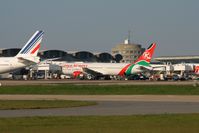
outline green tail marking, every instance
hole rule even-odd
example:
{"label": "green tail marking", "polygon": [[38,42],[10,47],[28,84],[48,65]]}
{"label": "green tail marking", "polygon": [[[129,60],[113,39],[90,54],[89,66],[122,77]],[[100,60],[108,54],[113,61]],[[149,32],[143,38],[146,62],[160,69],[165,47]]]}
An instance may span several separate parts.
{"label": "green tail marking", "polygon": [[149,63],[144,60],[142,60],[136,63],[136,64],[132,64],[131,67],[130,65],[128,69],[127,69],[125,74],[128,75],[130,75],[132,70],[135,65],[137,64],[141,66],[144,66],[149,67],[151,65]]}

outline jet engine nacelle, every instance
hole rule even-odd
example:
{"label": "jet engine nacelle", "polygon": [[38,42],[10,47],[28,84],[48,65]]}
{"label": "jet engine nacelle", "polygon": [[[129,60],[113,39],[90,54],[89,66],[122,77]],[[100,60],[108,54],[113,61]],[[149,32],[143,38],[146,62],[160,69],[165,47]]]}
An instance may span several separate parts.
{"label": "jet engine nacelle", "polygon": [[73,74],[73,78],[76,78],[81,77],[79,78],[83,77],[83,73],[80,71],[74,71]]}
{"label": "jet engine nacelle", "polygon": [[195,74],[199,74],[199,66],[195,66],[194,69]]}

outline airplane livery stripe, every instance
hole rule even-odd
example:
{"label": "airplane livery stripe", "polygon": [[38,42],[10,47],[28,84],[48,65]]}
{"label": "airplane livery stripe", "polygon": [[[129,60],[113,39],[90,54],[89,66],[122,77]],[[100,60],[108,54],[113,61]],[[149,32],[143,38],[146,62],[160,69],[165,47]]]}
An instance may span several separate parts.
{"label": "airplane livery stripe", "polygon": [[118,75],[123,76],[124,76],[125,73],[128,68],[131,64],[126,65],[121,71],[120,71]]}
{"label": "airplane livery stripe", "polygon": [[36,49],[32,49],[34,50],[30,53],[33,54],[40,48],[40,44],[38,44],[35,48]]}
{"label": "airplane livery stripe", "polygon": [[39,40],[40,40],[41,36],[43,35],[43,31],[39,31],[29,43],[22,51],[21,54],[25,54],[26,52],[30,50],[35,43],[36,42]]}
{"label": "airplane livery stripe", "polygon": [[41,31],[39,32],[38,32],[28,44],[22,51],[21,54],[24,54],[28,51],[26,50],[30,50],[28,49],[33,45],[35,41],[38,37],[39,36],[41,35]]}
{"label": "airplane livery stripe", "polygon": [[42,34],[39,39],[36,40],[36,42],[33,43],[34,45],[33,45],[24,53],[28,53],[35,45],[36,44],[37,44],[38,41],[39,42],[41,40],[42,36]]}
{"label": "airplane livery stripe", "polygon": [[132,70],[135,65],[136,64],[132,64],[131,67],[130,65],[126,71],[126,75],[130,75]]}
{"label": "airplane livery stripe", "polygon": [[34,46],[41,38],[43,34],[40,32],[37,37],[33,40],[30,42],[32,42],[30,46],[29,44],[29,46],[25,51],[24,53],[26,54],[27,53],[31,50]]}
{"label": "airplane livery stripe", "polygon": [[39,35],[39,31],[36,35],[34,35],[33,39],[29,41],[28,45],[26,46],[25,47],[22,51],[21,53],[22,55],[31,44],[35,38]]}

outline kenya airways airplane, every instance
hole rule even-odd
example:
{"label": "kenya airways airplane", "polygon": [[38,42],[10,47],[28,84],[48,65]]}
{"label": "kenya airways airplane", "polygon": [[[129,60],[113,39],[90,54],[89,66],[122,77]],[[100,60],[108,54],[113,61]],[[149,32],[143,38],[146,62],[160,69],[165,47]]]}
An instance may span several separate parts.
{"label": "kenya airways airplane", "polygon": [[62,70],[63,74],[70,75],[71,75],[74,77],[76,77],[83,74],[83,75],[87,75],[88,80],[89,79],[91,79],[94,77],[100,77],[108,75],[115,76],[119,75],[120,76],[127,76],[129,75],[144,72],[142,71],[152,70],[152,67],[150,66],[150,62],[153,54],[156,47],[156,44],[154,43],[149,46],[149,47],[138,59],[136,62],[127,64],[128,63],[82,63],[78,62],[74,63],[64,63],[62,67]]}
{"label": "kenya airways airplane", "polygon": [[1,57],[0,60],[0,73],[5,73],[13,71],[18,69],[21,68],[38,63],[39,63],[40,59],[37,55],[37,54],[39,50],[42,39],[44,32],[42,31],[36,31],[33,35],[25,45],[19,52],[15,57]]}

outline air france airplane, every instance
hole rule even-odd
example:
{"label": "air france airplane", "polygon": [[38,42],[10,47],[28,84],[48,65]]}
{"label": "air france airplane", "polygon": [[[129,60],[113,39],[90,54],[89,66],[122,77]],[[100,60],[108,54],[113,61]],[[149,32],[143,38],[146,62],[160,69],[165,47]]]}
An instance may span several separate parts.
{"label": "air france airplane", "polygon": [[128,76],[132,74],[140,73],[145,71],[149,71],[153,69],[150,65],[150,62],[152,58],[154,51],[156,47],[156,43],[154,43],[149,46],[149,47],[138,59],[136,62],[132,63],[87,63],[81,62],[83,63],[78,62],[72,63],[67,63],[67,62],[62,64],[62,70],[63,74],[70,75],[71,75],[74,77],[76,77],[80,75],[81,74],[87,75],[90,77],[87,77],[88,79],[91,78],[89,75],[92,75],[96,77],[98,76],[98,77],[107,75],[116,76],[118,75],[123,76]]}
{"label": "air france airplane", "polygon": [[42,39],[44,32],[42,31],[36,31],[33,35],[25,45],[19,52],[15,57],[1,57],[0,60],[0,74],[5,73],[11,72],[18,69],[23,68],[27,66],[28,66],[39,63],[40,62],[40,58],[37,55],[38,51],[39,51]]}

